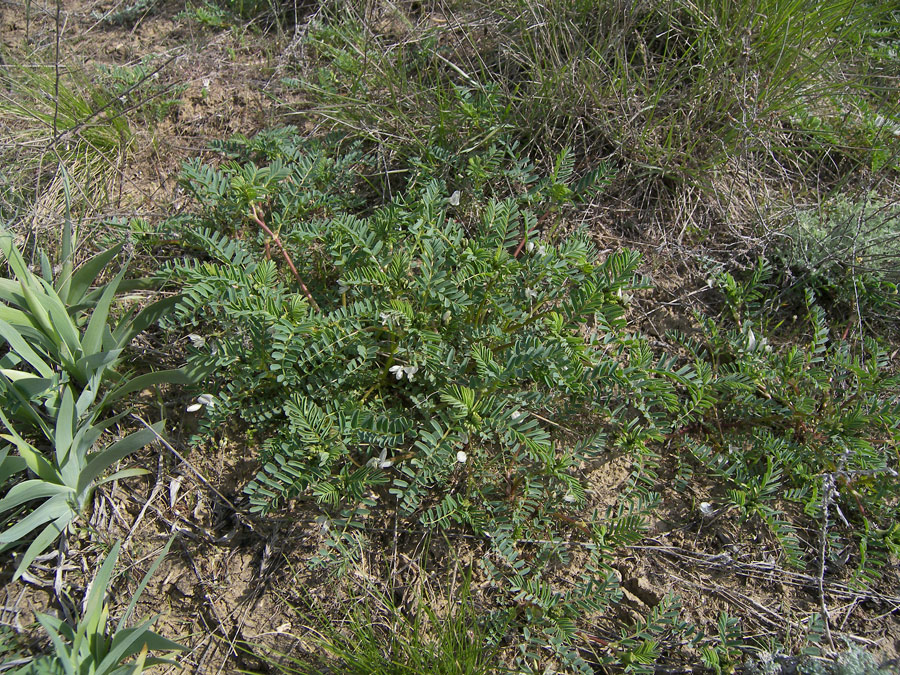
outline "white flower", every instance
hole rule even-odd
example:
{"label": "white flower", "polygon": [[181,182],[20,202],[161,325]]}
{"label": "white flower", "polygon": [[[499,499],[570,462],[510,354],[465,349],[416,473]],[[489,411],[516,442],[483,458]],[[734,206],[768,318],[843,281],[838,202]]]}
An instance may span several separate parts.
{"label": "white flower", "polygon": [[711,503],[707,502],[701,502],[699,506],[699,510],[704,517],[710,517],[715,514],[715,510]]}
{"label": "white flower", "polygon": [[572,493],[568,492],[562,497],[563,501],[568,503],[572,503],[576,502],[576,498]]}
{"label": "white flower", "polygon": [[466,453],[465,452],[461,450],[457,452],[456,457],[456,461],[459,463],[464,463],[466,462],[468,457]]}
{"label": "white flower", "polygon": [[538,294],[539,293],[535,290],[531,288],[526,288],[525,291],[525,296],[528,298],[533,298],[531,299],[537,298]]}
{"label": "white flower", "polygon": [[542,256],[546,254],[547,250],[545,245],[540,245],[537,250],[538,254]]}
{"label": "white flower", "polygon": [[401,380],[405,374],[408,380],[412,381],[415,374],[420,369],[416,366],[408,366],[394,365],[389,368],[389,372],[394,375],[397,380]]}
{"label": "white flower", "polygon": [[202,394],[197,398],[195,403],[187,406],[186,411],[189,412],[196,412],[200,410],[205,406],[214,406],[214,397],[210,394]]}
{"label": "white flower", "polygon": [[528,242],[526,249],[528,252],[532,252],[534,250],[535,246],[534,242]]}
{"label": "white flower", "polygon": [[448,201],[450,205],[454,206],[458,206],[460,202],[461,193],[458,189],[451,194]]}
{"label": "white flower", "polygon": [[511,418],[514,420],[518,419],[522,414],[520,410],[514,410],[511,414]]}
{"label": "white flower", "polygon": [[380,468],[385,469],[393,466],[395,460],[387,458],[387,449],[383,449],[378,457],[373,457],[367,462],[368,466],[375,468]]}

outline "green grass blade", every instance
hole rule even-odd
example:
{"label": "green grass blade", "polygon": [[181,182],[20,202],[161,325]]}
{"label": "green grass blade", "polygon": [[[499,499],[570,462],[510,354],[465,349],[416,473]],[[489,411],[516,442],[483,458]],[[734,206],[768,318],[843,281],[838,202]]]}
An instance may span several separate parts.
{"label": "green grass blade", "polygon": [[117,632],[124,629],[133,612],[140,597],[150,580],[168,553],[176,535],[172,535],[169,539],[161,552],[142,579],[134,594],[133,594],[130,602],[117,625]]}

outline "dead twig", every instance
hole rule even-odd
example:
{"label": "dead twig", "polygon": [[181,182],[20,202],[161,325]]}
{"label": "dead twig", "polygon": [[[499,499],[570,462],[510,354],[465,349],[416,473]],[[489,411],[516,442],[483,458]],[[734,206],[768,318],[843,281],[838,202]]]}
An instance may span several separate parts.
{"label": "dead twig", "polygon": [[277,233],[276,233],[267,226],[258,212],[256,204],[252,204],[250,218],[261,227],[272,240],[279,249],[291,270],[293,275],[298,283],[310,304],[318,312],[319,307],[302,279],[289,254],[284,247]]}

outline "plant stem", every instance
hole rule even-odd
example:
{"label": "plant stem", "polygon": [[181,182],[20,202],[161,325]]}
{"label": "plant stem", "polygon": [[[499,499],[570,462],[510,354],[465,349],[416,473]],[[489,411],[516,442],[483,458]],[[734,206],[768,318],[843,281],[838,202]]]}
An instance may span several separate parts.
{"label": "plant stem", "polygon": [[262,219],[258,212],[255,203],[251,207],[251,217],[269,236],[280,250],[291,270],[294,276],[312,307],[318,311],[320,309],[301,277],[290,256],[284,247],[279,236],[268,227]]}

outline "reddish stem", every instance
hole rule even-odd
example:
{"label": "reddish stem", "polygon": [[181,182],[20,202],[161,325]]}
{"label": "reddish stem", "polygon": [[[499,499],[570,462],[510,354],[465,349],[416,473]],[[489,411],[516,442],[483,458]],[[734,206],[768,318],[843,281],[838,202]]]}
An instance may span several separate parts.
{"label": "reddish stem", "polygon": [[271,230],[265,223],[257,211],[256,205],[254,203],[251,207],[251,217],[266,233],[278,247],[291,270],[296,280],[312,307],[318,311],[319,307],[315,301],[307,287],[300,276],[290,256],[284,247],[278,235]]}

